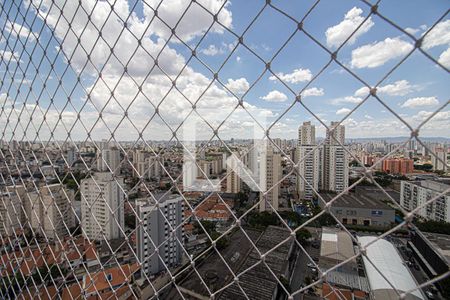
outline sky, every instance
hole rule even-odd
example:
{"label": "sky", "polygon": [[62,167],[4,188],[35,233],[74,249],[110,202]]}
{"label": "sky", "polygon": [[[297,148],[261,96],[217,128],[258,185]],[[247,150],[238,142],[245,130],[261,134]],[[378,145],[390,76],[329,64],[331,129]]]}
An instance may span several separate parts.
{"label": "sky", "polygon": [[[450,19],[447,1],[380,1],[376,14],[370,14],[371,6],[361,1],[270,1],[243,1],[199,0],[195,2],[176,0],[115,1],[114,5],[107,1],[83,0],[80,7],[78,1],[25,0],[21,1],[3,1],[0,16],[1,35],[0,40],[0,139],[39,140],[64,140],[109,139],[133,141],[141,139],[163,140],[196,129],[199,138],[208,139],[214,136],[214,129],[221,139],[250,137],[269,129],[270,137],[296,138],[298,126],[305,121],[312,121],[317,127],[317,136],[324,136],[326,127],[333,121],[340,121],[345,125],[347,138],[410,136],[410,130],[406,123],[413,129],[429,119],[420,130],[420,136],[435,137],[450,137],[449,77],[450,59]],[[421,50],[435,60],[438,65],[413,45],[424,35]],[[368,86],[377,88],[377,98],[370,96]],[[338,63],[330,57],[335,51]]]}

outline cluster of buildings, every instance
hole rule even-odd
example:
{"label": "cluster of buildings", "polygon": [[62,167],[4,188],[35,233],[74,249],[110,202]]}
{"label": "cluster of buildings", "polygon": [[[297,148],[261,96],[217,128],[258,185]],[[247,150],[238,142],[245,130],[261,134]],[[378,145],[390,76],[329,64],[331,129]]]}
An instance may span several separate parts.
{"label": "cluster of buildings", "polygon": [[[13,236],[18,237],[30,229],[42,243],[52,242],[56,248],[51,250],[59,255],[52,263],[62,263],[63,253],[68,254],[67,268],[75,270],[74,278],[83,278],[82,284],[74,285],[67,291],[76,293],[86,290],[86,265],[89,275],[98,273],[107,252],[100,251],[106,241],[112,244],[116,242],[129,244],[133,251],[116,251],[116,255],[123,252],[120,266],[106,265],[112,270],[124,266],[142,279],[149,280],[181,265],[188,254],[184,243],[195,240],[194,225],[196,220],[212,222],[225,227],[232,223],[236,207],[237,195],[254,196],[246,205],[257,205],[259,211],[292,211],[291,203],[318,203],[323,210],[331,200],[329,211],[344,225],[388,228],[395,222],[395,210],[389,203],[393,197],[401,207],[425,219],[450,222],[450,195],[445,193],[450,187],[450,181],[434,176],[401,181],[398,193],[389,198],[369,187],[359,188],[335,198],[340,193],[348,190],[351,168],[351,153],[359,158],[366,166],[377,165],[376,169],[392,175],[410,175],[415,172],[414,165],[418,160],[423,164],[432,163],[432,170],[445,172],[450,155],[446,145],[428,145],[419,150],[420,145],[410,143],[405,151],[379,162],[384,155],[395,149],[396,145],[384,142],[349,142],[345,137],[345,127],[332,121],[324,139],[317,138],[315,126],[310,122],[305,122],[299,127],[297,140],[272,139],[274,144],[263,144],[262,148],[256,141],[232,141],[225,147],[219,144],[199,144],[195,167],[188,173],[183,173],[183,149],[180,145],[163,143],[145,147],[123,144],[112,144],[103,141],[96,144],[81,144],[76,147],[53,148],[44,154],[40,148],[30,143],[13,142],[7,145],[9,152],[24,147],[24,156],[20,159],[11,155],[5,157],[2,164],[18,166],[2,187],[0,197],[0,232],[3,243]],[[322,264],[332,266],[354,255],[354,247],[342,246],[348,244],[347,237],[328,229],[322,234]],[[218,191],[213,193],[183,191],[184,185],[180,182],[174,188],[172,179],[182,175],[184,182],[200,179],[216,180]],[[273,258],[274,264],[280,264],[279,276],[286,276],[284,261],[292,256],[291,244]],[[269,238],[282,238],[286,233],[270,227],[267,233],[258,243],[263,247],[270,244]],[[380,279],[367,276],[365,283],[348,287],[366,295],[375,289],[364,288],[364,284],[371,286]],[[17,265],[1,270],[7,274],[16,268],[39,269],[40,265],[36,264],[31,268],[30,261],[15,261]],[[76,173],[78,183],[69,187],[70,182],[56,180],[69,172]],[[351,273],[347,278],[360,279],[353,273],[357,262],[349,269],[335,271]],[[28,252],[37,262],[51,258],[39,258],[35,248]],[[37,162],[29,152],[39,157],[49,159],[47,163]],[[243,282],[254,284],[255,276],[242,277]],[[277,287],[275,282],[266,282],[272,294]],[[381,283],[378,295],[391,295],[382,290],[386,287]],[[263,187],[259,193],[250,193],[256,186]],[[244,172],[236,167],[239,160],[244,167]],[[283,178],[295,166],[294,175]],[[330,273],[329,283],[338,277]],[[228,289],[229,296],[240,291]],[[338,258],[333,247],[342,251]],[[109,294],[113,289],[105,287],[104,292]],[[381,252],[390,247],[381,244]],[[138,267],[132,265],[136,260],[140,262]],[[433,149],[435,155],[428,152],[428,148]],[[69,243],[66,237],[75,237]],[[135,251],[136,258],[129,254]],[[86,165],[91,166],[86,173]]]}
{"label": "cluster of buildings", "polygon": [[448,166],[450,165],[450,148],[448,143],[426,141],[422,141],[423,145],[415,140],[411,140],[404,146],[401,140],[389,142],[385,140],[381,140],[376,142],[372,141],[360,142],[362,141],[350,141],[348,146],[353,155],[359,158],[362,163],[368,167],[372,167],[376,170],[395,175],[407,175],[417,172],[414,167],[428,166],[428,171],[440,172],[447,175],[450,171]]}
{"label": "cluster of buildings", "polygon": [[[418,287],[418,283],[395,244],[388,240],[370,235],[351,236],[344,230],[334,228],[322,227],[321,234],[320,253],[318,261],[318,266],[321,271],[326,271],[326,279],[321,288],[321,294],[326,299],[336,299],[340,297],[347,299],[398,299],[398,292],[407,292],[412,290],[405,299],[415,300],[426,299],[424,294]],[[366,250],[365,256],[357,256],[357,250],[354,246],[356,242],[360,243]],[[341,266],[330,271],[336,264]]]}
{"label": "cluster of buildings", "polygon": [[299,194],[300,199],[311,200],[317,197],[314,191],[323,190],[340,193],[348,188],[349,164],[348,153],[344,150],[345,138],[345,127],[337,122],[331,122],[330,130],[327,130],[325,141],[319,146],[316,141],[315,126],[309,122],[305,122],[299,128],[297,152],[294,162],[298,163],[297,189]]}

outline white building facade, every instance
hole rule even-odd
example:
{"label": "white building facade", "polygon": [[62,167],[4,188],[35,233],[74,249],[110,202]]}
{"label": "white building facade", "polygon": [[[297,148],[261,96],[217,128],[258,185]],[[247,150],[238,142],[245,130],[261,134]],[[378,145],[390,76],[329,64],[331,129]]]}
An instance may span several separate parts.
{"label": "white building facade", "polygon": [[299,127],[298,134],[298,139],[297,152],[298,164],[297,189],[300,199],[311,200],[313,199],[314,195],[313,189],[318,191],[319,175],[319,156],[320,148],[316,149],[315,126],[310,124],[312,122],[304,122],[302,126]]}
{"label": "white building facade", "polygon": [[83,231],[87,238],[94,240],[104,240],[103,234],[107,240],[120,238],[122,235],[120,228],[124,228],[124,195],[121,186],[124,186],[123,178],[114,176],[109,172],[98,172],[86,179],[81,180],[81,207],[82,225]]}
{"label": "white building facade", "polygon": [[58,184],[53,184],[40,187],[39,193],[35,192],[28,193],[31,201],[31,210],[29,214],[29,217],[32,229],[36,232],[46,236],[47,238],[52,239],[60,238],[71,234],[69,230],[75,226],[75,214],[73,206],[74,198],[74,194],[73,190],[67,189],[64,185]]}
{"label": "white building facade", "polygon": [[448,189],[450,185],[444,182],[428,180],[414,182],[401,181],[400,201],[400,205],[410,212],[418,207],[422,207],[415,213],[418,215],[431,220],[450,222],[450,193],[441,196],[425,206],[426,202]]}
{"label": "white building facade", "polygon": [[331,122],[330,128],[334,128],[334,131],[327,130],[325,142],[323,148],[323,152],[321,156],[322,164],[322,173],[320,177],[321,187],[322,190],[340,193],[348,188],[349,174],[349,166],[348,153],[345,151],[343,146],[345,142],[345,128],[342,124],[337,126],[338,122]]}
{"label": "white building facade", "polygon": [[275,150],[270,146],[266,147],[265,160],[263,155],[260,162],[260,178],[263,188],[268,192],[260,192],[260,199],[259,212],[266,211],[272,212],[274,210],[278,210],[279,206],[279,195],[280,187],[278,183],[281,179],[282,174],[281,159],[281,154]]}
{"label": "white building facade", "polygon": [[[182,253],[182,245],[184,237],[184,231],[181,225],[183,218],[184,204],[183,199],[179,194],[165,196],[158,200],[157,204],[150,202],[149,199],[136,200],[136,207],[138,218],[143,221],[142,224],[137,223],[136,245],[138,259],[143,264],[141,269],[142,275],[146,274],[148,276],[152,275],[176,266],[181,263]],[[157,253],[155,250],[155,245],[158,249]]]}
{"label": "white building facade", "polygon": [[14,192],[5,192],[0,195],[0,234],[3,236],[13,236],[15,231],[20,228],[20,224],[22,219],[22,205],[21,200],[18,194]]}
{"label": "white building facade", "polygon": [[120,150],[114,147],[110,147],[112,148],[105,148],[100,150],[101,155],[97,155],[97,170],[100,172],[106,172],[111,170],[113,172],[117,174],[121,173],[120,172]]}

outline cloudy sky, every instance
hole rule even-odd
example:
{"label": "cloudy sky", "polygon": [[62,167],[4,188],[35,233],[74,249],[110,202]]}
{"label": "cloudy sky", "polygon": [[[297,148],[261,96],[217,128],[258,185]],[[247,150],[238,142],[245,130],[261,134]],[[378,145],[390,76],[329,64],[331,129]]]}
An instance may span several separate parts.
{"label": "cloudy sky", "polygon": [[[272,137],[295,138],[298,126],[305,121],[313,121],[318,127],[318,136],[324,135],[324,128],[320,122],[342,121],[346,125],[347,137],[409,136],[409,129],[398,116],[414,128],[438,111],[420,131],[423,136],[450,137],[449,75],[450,61],[450,19],[447,1],[381,1],[377,11],[384,17],[372,13],[369,5],[360,1],[343,1],[323,0],[314,6],[314,1],[274,1],[268,6],[265,1],[241,1],[201,0],[196,3],[180,0],[115,1],[114,5],[106,1],[83,0],[81,8],[78,1],[27,0],[6,2],[0,16],[1,35],[0,46],[1,67],[0,71],[1,139],[10,139],[14,131],[16,139],[51,139],[50,132],[57,139],[69,138],[76,140],[110,138],[112,134],[116,140],[167,139],[189,128],[178,128],[185,118],[205,121],[225,139],[251,136],[256,122],[269,129]],[[212,129],[200,124],[202,139],[212,136]],[[369,87],[377,86],[377,98],[368,97]],[[415,40],[423,36],[422,52],[415,48]],[[336,51],[338,63],[329,54]],[[398,28],[390,24],[384,18],[390,19]]]}

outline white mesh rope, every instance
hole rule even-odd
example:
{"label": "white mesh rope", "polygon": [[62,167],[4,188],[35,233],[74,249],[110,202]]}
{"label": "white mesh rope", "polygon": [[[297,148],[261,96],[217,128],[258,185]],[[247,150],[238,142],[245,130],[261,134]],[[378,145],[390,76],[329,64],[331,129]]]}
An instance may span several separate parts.
{"label": "white mesh rope", "polygon": [[[431,102],[431,111],[421,111],[417,117],[407,116],[387,95],[394,82],[415,91],[413,100],[422,97],[421,88],[398,80],[398,73],[412,62],[441,73],[436,86],[446,86],[449,70],[445,52],[438,56],[432,47],[449,45],[449,9],[444,9],[419,33],[404,26],[404,20],[383,6],[383,1],[354,1],[341,24],[347,32],[333,40],[317,35],[317,30],[337,5],[320,0],[301,3],[298,10],[281,1],[261,1],[254,4],[239,3],[243,10],[233,11],[238,3],[219,0],[110,0],[104,1],[27,0],[0,2],[0,159],[1,299],[196,299],[299,299],[306,294],[348,300],[348,292],[360,297],[372,297],[369,274],[358,274],[370,269],[393,298],[425,297],[425,292],[449,279],[448,263],[433,276],[424,276],[424,271],[405,266],[416,285],[403,288],[369,252],[383,239],[396,243],[411,240],[418,230],[417,222],[440,218],[435,207],[448,208],[449,184],[410,209],[400,204],[378,178],[383,163],[416,142],[442,169],[440,174],[448,174],[450,159],[437,153],[424,136],[434,136],[430,123],[440,122],[436,127],[448,137],[448,94],[424,100]],[[402,219],[378,232],[356,234],[331,208],[367,182]],[[350,142],[337,137],[343,125],[351,133],[355,115],[366,111],[369,103],[391,117],[391,125],[367,116],[380,132],[394,125],[405,138],[395,143],[368,167]],[[298,169],[312,159],[323,160],[331,146],[356,167],[359,177],[335,191],[320,189]],[[323,249],[299,238],[307,231],[320,241],[329,229],[348,241],[351,253],[324,265],[317,258]],[[299,159],[296,138],[286,142],[289,122],[296,123],[294,131],[308,119],[328,136],[310,144]],[[326,110],[343,99],[324,100],[322,86],[332,74],[349,96],[345,101],[350,107],[332,113],[338,121],[330,124],[316,103]],[[380,52],[391,42],[402,48],[391,64],[378,70],[382,54],[365,69],[349,58],[370,47]],[[261,183],[248,168],[230,171],[224,163],[228,156],[247,164],[278,165]],[[246,184],[262,190],[257,193],[241,187],[233,196],[223,191],[245,177],[253,182]],[[315,201],[297,198],[296,180],[309,190]],[[311,213],[301,216],[294,211],[294,202],[307,204]],[[383,42],[369,30],[373,25],[382,27],[388,36]],[[264,30],[285,23],[277,36],[264,36]],[[362,35],[369,36],[364,46],[348,51]],[[262,96],[265,85],[276,82],[279,88]],[[257,162],[248,158],[260,150],[267,156]],[[363,246],[357,235],[376,236]],[[312,71],[303,67],[314,57],[317,66]],[[265,140],[264,151],[250,141]],[[295,73],[280,72],[280,65],[287,65]],[[258,44],[256,36],[274,43]],[[356,93],[348,87],[350,83],[361,87]],[[255,99],[270,104],[260,109]],[[287,198],[280,197],[280,187],[287,191]],[[406,15],[412,7],[398,6]],[[403,90],[394,90],[393,95],[404,96]],[[337,27],[330,27],[325,34],[331,34]],[[350,275],[342,271],[354,267]],[[399,249],[397,254],[407,260]]]}

